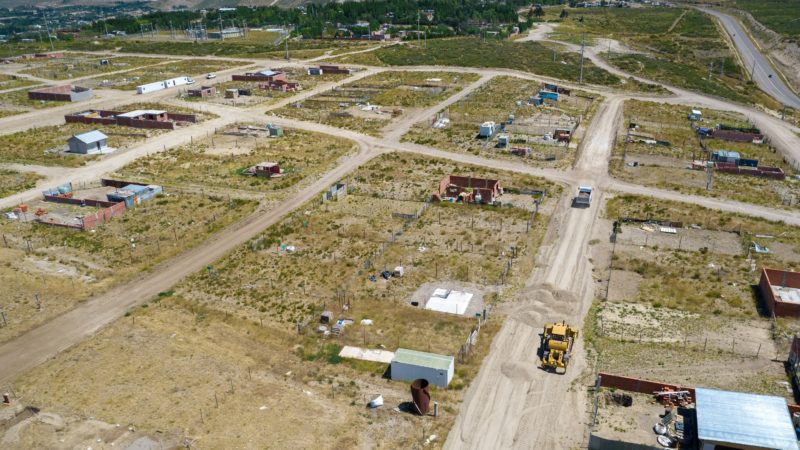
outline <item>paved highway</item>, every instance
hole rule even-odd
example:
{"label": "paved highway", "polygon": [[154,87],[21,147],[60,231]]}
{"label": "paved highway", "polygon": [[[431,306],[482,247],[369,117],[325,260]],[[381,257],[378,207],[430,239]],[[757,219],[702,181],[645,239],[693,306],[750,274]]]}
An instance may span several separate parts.
{"label": "paved highway", "polygon": [[749,37],[737,20],[726,14],[711,9],[699,8],[704,12],[719,19],[732,39],[741,56],[746,70],[752,73],[753,80],[759,87],[781,103],[796,109],[800,109],[800,98],[786,85],[781,77],[776,72]]}

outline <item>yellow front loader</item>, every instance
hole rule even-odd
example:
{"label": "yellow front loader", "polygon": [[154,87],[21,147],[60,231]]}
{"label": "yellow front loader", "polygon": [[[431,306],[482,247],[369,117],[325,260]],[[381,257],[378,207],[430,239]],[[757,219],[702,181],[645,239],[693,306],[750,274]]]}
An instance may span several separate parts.
{"label": "yellow front loader", "polygon": [[577,339],[578,335],[578,329],[565,324],[563,320],[561,324],[558,323],[545,325],[541,343],[541,348],[542,368],[554,371],[558,374],[558,369],[563,369],[565,374],[570,358],[574,343]]}

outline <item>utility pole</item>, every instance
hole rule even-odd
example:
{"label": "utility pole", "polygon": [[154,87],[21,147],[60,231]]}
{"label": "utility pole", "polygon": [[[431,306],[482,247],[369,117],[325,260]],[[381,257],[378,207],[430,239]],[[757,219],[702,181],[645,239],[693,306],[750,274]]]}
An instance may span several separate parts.
{"label": "utility pole", "polygon": [[710,62],[709,65],[708,72],[707,81],[710,81],[711,80],[711,76],[713,68],[713,62]]}
{"label": "utility pole", "polygon": [[785,114],[787,106],[785,105],[783,105],[783,107],[781,115],[781,120],[784,120],[785,116]]}
{"label": "utility pole", "polygon": [[754,77],[754,72],[756,63],[755,57],[752,65],[750,77],[752,81]]}
{"label": "utility pole", "polygon": [[420,41],[420,12],[418,9],[417,22],[417,28],[418,46],[419,46],[421,42]]}
{"label": "utility pole", "polygon": [[584,60],[585,38],[585,33],[583,33],[582,37],[581,50],[580,69],[579,80],[579,84],[583,84],[583,70]]}
{"label": "utility pole", "polygon": [[44,14],[44,18],[45,26],[49,41],[52,52],[54,49],[51,33],[49,27],[49,23],[47,19],[47,15],[45,11]]}
{"label": "utility pole", "polygon": [[290,59],[289,54],[288,43],[290,34],[288,28],[286,29],[285,44],[285,59],[288,61]]}

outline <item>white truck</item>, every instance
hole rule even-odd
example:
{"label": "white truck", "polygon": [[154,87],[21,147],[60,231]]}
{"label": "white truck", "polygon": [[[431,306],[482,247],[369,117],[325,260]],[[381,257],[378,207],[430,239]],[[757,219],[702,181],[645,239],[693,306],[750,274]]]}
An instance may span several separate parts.
{"label": "white truck", "polygon": [[578,193],[576,197],[574,197],[572,204],[573,207],[581,207],[586,208],[590,207],[592,199],[593,188],[588,186],[579,186]]}

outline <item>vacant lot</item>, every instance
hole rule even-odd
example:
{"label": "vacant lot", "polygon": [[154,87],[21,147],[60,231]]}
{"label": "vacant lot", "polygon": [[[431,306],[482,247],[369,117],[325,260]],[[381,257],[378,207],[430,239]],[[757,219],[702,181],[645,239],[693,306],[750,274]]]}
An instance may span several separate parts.
{"label": "vacant lot", "polygon": [[152,65],[167,61],[166,59],[131,56],[114,57],[109,55],[100,55],[73,53],[67,53],[64,58],[50,59],[42,61],[36,61],[26,64],[27,68],[19,72],[20,73],[53,80],[60,80],[76,78],[143,67]]}
{"label": "vacant lot", "polygon": [[[412,44],[408,45],[386,47],[374,52],[375,56],[388,65],[446,65],[480,67],[491,67],[515,69],[566,80],[578,81],[580,69],[580,55],[576,53],[558,53],[554,59],[554,52],[539,43],[533,42],[518,43],[493,39],[483,42],[477,38],[453,38],[451,39],[432,39],[427,42],[427,46],[422,48]],[[621,84],[619,78],[585,61],[583,79],[586,83],[614,86]]]}
{"label": "vacant lot", "polygon": [[[578,92],[561,96],[559,101],[548,101],[542,106],[529,105],[529,98],[539,93],[543,83],[502,76],[494,78],[468,96],[440,112],[436,120],[429,123],[417,124],[402,140],[438,147],[451,151],[468,152],[484,156],[520,159],[528,163],[543,166],[567,168],[572,165],[582,129],[578,129],[579,124],[587,120],[593,111],[594,99]],[[478,132],[481,124],[492,120],[499,128],[503,123],[504,129],[488,139],[479,137]],[[567,130],[575,135],[570,142],[558,142],[555,136],[557,130]],[[511,148],[526,149],[527,156],[515,156],[510,153]],[[497,140],[500,135],[509,137],[509,144],[502,148]],[[441,122],[445,117],[449,122]]]}
{"label": "vacant lot", "polygon": [[[683,222],[675,234],[660,232],[658,224],[624,223],[617,235],[612,258],[612,244],[605,240],[592,241],[599,297],[608,299],[595,304],[587,318],[585,336],[597,358],[597,370],[667,382],[792,396],[782,364],[771,360],[785,360],[793,330],[798,329],[798,321],[784,321],[780,324],[765,316],[756,292],[761,267],[800,269],[800,235],[793,227],[749,217],[728,214],[684,204],[633,196],[619,196],[609,200],[606,206],[607,225],[621,217],[667,222]],[[753,242],[770,247],[773,253],[763,254],[748,250]],[[737,371],[724,370],[731,365],[736,365]],[[686,358],[692,359],[691,368],[685,364]]]}
{"label": "vacant lot", "polygon": [[0,93],[0,109],[7,115],[19,114],[34,110],[64,105],[69,102],[37,100],[30,100],[28,97],[28,89],[23,89],[2,93]]}
{"label": "vacant lot", "polygon": [[[393,408],[409,400],[408,383],[384,380],[385,364],[340,359],[337,352],[345,344],[392,350],[403,347],[454,355],[476,323],[475,318],[433,312],[410,306],[404,302],[424,281],[475,282],[500,293],[483,297],[490,305],[500,301],[526,276],[547,220],[542,213],[528,226],[534,199],[505,193],[503,200],[518,206],[502,208],[443,204],[430,206],[411,222],[393,216],[392,212],[415,213],[443,174],[465,169],[477,176],[496,176],[512,187],[547,187],[554,196],[560,189],[542,180],[472,167],[456,167],[450,162],[393,154],[374,160],[347,179],[351,193],[336,203],[311,202],[205,271],[195,275],[82,344],[28,375],[14,387],[37,406],[65,413],[83,412],[111,422],[132,423],[142,432],[177,431],[208,445],[243,446],[268,440],[284,448],[335,448],[377,445],[411,448],[432,434],[443,440],[457,413],[464,389],[477,371],[500,321],[492,318],[482,326],[479,341],[468,358],[456,361],[456,374],[450,390],[432,389],[433,399],[440,403],[440,416],[436,421],[399,412]],[[325,338],[315,332],[319,313],[327,307],[338,318],[353,318],[341,336]],[[405,266],[404,277],[370,282],[368,276],[397,265]],[[512,254],[511,243],[518,248],[504,286],[494,286]],[[382,394],[387,404],[378,410],[366,410],[363,405],[375,394]],[[314,414],[313,425],[298,419]],[[366,317],[374,322],[369,326],[358,325]],[[137,389],[143,378],[151,388]],[[553,207],[549,196],[541,210]],[[263,421],[263,416],[278,413],[273,420]]]}
{"label": "vacant lot", "polygon": [[288,105],[276,111],[277,115],[313,121],[380,136],[383,128],[390,124],[396,119],[410,115],[422,108],[433,105],[456,93],[468,84],[477,80],[478,75],[444,72],[382,72],[328,91],[301,102]]}
{"label": "vacant lot", "polygon": [[12,170],[4,169],[0,169],[0,197],[4,197],[22,191],[33,188],[38,180],[42,178],[42,177],[34,173],[28,172],[19,172]]}
{"label": "vacant lot", "polygon": [[[31,222],[0,220],[0,233],[3,237],[4,259],[0,269],[3,285],[16,287],[0,294],[0,304],[7,317],[8,326],[0,329],[0,340],[6,340],[23,332],[31,327],[63,312],[88,296],[101,292],[201,242],[212,233],[255,209],[255,202],[183,193],[170,193],[166,194],[128,210],[122,215],[92,230],[82,231],[48,226]],[[63,215],[81,216],[92,212],[92,208],[85,208],[38,201],[29,204],[29,217],[39,208],[48,211],[58,211]],[[42,302],[41,311],[37,306],[36,295]]]}
{"label": "vacant lot", "polygon": [[[330,169],[339,158],[356,150],[354,144],[348,140],[299,130],[286,130],[282,138],[270,138],[256,125],[242,125],[221,130],[211,138],[139,159],[119,170],[117,175],[121,178],[149,182],[157,182],[171,186],[197,190],[203,189],[252,198],[256,193],[260,199],[265,196],[272,201],[284,197],[288,190],[302,180],[311,180]],[[261,162],[277,162],[283,171],[282,177],[274,178],[246,176],[243,171]]]}
{"label": "vacant lot", "polygon": [[[796,204],[800,199],[800,185],[788,179],[795,172],[772,147],[767,144],[729,142],[718,139],[705,138],[701,141],[697,136],[694,127],[714,128],[718,123],[735,127],[752,127],[744,115],[707,109],[703,109],[703,119],[697,122],[690,122],[687,117],[692,108],[687,106],[669,105],[651,102],[627,101],[624,107],[625,122],[620,127],[610,166],[611,174],[626,181],[692,194],[717,197],[772,206],[788,206]],[[711,179],[711,189],[707,189],[709,177],[705,170],[689,170],[693,160],[703,161],[710,160],[713,152],[719,150],[737,151],[745,159],[757,159],[760,167],[779,167],[787,173],[787,180],[783,181],[744,175],[728,174],[715,171]]]}
{"label": "vacant lot", "polygon": [[110,75],[106,77],[87,80],[86,85],[101,86],[116,89],[133,89],[137,86],[181,76],[199,77],[206,74],[239,66],[246,66],[251,64],[245,61],[230,61],[195,59],[170,62],[144,69],[137,69],[118,74]]}
{"label": "vacant lot", "polygon": [[30,80],[12,75],[0,74],[0,90],[5,90],[18,88],[35,85],[40,82]]}

